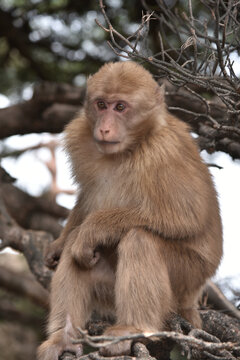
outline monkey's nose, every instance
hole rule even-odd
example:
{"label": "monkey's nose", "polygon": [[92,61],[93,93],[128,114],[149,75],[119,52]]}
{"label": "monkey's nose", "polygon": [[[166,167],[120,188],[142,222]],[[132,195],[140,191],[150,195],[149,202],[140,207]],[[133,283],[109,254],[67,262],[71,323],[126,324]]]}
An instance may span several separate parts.
{"label": "monkey's nose", "polygon": [[104,135],[102,136],[109,134],[110,130],[106,129],[100,129],[101,135]]}

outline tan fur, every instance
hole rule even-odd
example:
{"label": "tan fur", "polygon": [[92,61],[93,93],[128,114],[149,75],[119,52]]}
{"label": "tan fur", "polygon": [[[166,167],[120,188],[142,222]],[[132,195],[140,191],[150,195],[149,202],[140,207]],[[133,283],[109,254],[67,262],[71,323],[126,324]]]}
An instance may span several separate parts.
{"label": "tan fur", "polygon": [[[172,312],[179,313],[197,327],[202,326],[196,305],[204,282],[214,274],[222,255],[222,232],[217,199],[210,175],[200,156],[186,125],[168,113],[164,104],[162,91],[152,77],[143,67],[132,62],[106,64],[89,79],[86,101],[83,112],[66,127],[66,148],[72,162],[73,174],[77,183],[81,184],[81,194],[58,243],[61,249],[68,238],[59,265],[52,281],[51,308],[49,323],[49,340],[43,346],[45,350],[39,355],[38,360],[54,360],[58,357],[45,355],[55,345],[54,334],[66,326],[66,317],[70,316],[73,327],[84,327],[94,308],[103,312],[115,312],[117,319],[117,333],[124,333],[133,328],[142,331],[155,331],[164,329],[166,321]],[[129,343],[106,349],[106,354],[129,353]],[[127,104],[126,112],[117,112],[113,104],[123,102]],[[105,111],[98,110],[98,99],[107,103]],[[98,142],[101,139],[118,142],[113,144]]]}

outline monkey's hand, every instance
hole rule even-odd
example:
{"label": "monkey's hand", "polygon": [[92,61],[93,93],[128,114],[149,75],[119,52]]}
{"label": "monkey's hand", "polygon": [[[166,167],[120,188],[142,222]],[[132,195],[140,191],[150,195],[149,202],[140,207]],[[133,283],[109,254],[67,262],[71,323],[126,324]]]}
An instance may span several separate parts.
{"label": "monkey's hand", "polygon": [[81,267],[84,269],[90,269],[95,266],[95,264],[99,261],[100,257],[100,252],[96,250],[98,249],[93,244],[93,242],[90,236],[89,237],[90,233],[89,231],[85,231],[85,226],[81,225],[77,236],[74,240],[71,249],[72,256],[79,265]]}
{"label": "monkey's hand", "polygon": [[47,251],[45,255],[45,262],[46,266],[50,268],[50,269],[54,269],[57,265],[59,261],[63,248],[64,244],[64,240],[60,237],[51,243],[47,249]]}

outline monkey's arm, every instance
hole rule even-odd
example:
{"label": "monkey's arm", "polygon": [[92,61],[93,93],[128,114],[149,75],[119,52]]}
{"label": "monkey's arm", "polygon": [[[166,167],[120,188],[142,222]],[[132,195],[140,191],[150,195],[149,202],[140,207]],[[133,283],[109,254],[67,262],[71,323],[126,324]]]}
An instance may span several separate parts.
{"label": "monkey's arm", "polygon": [[100,210],[89,214],[81,225],[71,235],[72,246],[71,247],[72,255],[79,265],[85,268],[91,268],[98,261],[99,253],[95,250],[99,247],[104,246],[109,247],[117,245],[122,236],[134,227],[144,225],[144,221],[142,220],[138,209],[114,208],[116,209]]}
{"label": "monkey's arm", "polygon": [[[79,227],[71,248],[72,252],[72,255],[79,264],[86,268],[92,267],[97,261],[99,257],[97,250],[98,247],[104,246],[108,247],[117,245],[120,240],[127,232],[133,228],[140,227],[165,237],[170,238],[174,231],[170,229],[168,234],[165,224],[156,215],[155,219],[143,212],[142,209],[135,208],[131,209],[115,208],[117,209],[102,210],[89,214],[84,221]],[[169,225],[172,221],[168,221]]]}
{"label": "monkey's arm", "polygon": [[80,195],[72,211],[71,211],[66,224],[61,233],[59,237],[51,243],[47,250],[45,257],[45,261],[46,265],[50,268],[55,268],[57,265],[59,261],[64,245],[73,229],[80,225],[82,223],[84,216],[83,217],[83,212],[81,209],[81,195]]}

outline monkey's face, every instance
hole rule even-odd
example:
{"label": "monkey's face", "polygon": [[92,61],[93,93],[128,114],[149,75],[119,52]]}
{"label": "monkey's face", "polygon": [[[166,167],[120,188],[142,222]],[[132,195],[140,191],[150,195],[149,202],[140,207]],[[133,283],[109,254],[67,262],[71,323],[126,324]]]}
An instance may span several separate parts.
{"label": "monkey's face", "polygon": [[85,108],[86,118],[92,128],[93,138],[99,151],[105,154],[113,154],[133,150],[135,146],[145,139],[148,133],[152,130],[157,118],[160,119],[161,108],[164,108],[164,103],[159,86],[152,77],[150,73],[137,64],[132,62],[107,63],[95,74],[88,79]]}
{"label": "monkey's face", "polygon": [[130,142],[129,135],[129,118],[132,112],[129,103],[125,100],[111,100],[104,98],[97,98],[91,103],[90,108],[91,117],[93,124],[93,138],[99,151],[105,154],[111,154],[118,153],[122,152],[128,148]]}

